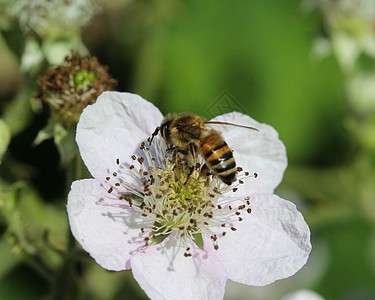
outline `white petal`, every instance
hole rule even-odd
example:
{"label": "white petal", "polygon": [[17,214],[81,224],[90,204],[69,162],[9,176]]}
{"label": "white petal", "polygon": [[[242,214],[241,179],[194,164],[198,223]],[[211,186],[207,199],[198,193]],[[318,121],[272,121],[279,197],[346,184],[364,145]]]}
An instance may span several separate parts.
{"label": "white petal", "polygon": [[[121,164],[129,165],[133,163],[131,156],[136,153],[139,154],[139,147],[140,143],[148,138],[160,124],[163,118],[162,114],[154,105],[135,94],[114,92],[104,92],[98,98],[96,103],[85,108],[80,118],[77,128],[77,133],[76,138],[82,158],[92,175],[96,178],[103,180],[107,176],[118,170],[115,159],[119,158]],[[131,176],[123,175],[123,179],[127,182],[134,183]]]}
{"label": "white petal", "polygon": [[194,244],[189,245],[190,249],[191,257],[185,257],[186,247],[178,244],[174,238],[169,237],[160,244],[147,247],[142,251],[135,255],[131,260],[132,271],[135,278],[142,288],[151,299],[179,299],[183,300],[198,299],[222,299],[225,291],[226,275],[222,265],[213,257],[209,251],[203,251]]}
{"label": "white petal", "polygon": [[140,227],[146,226],[134,211],[124,201],[118,200],[113,194],[108,194],[107,190],[96,179],[87,179],[73,182],[68,197],[67,209],[71,231],[76,239],[89,254],[104,268],[111,270],[123,270],[130,269],[129,260],[135,250],[145,245],[144,239],[145,235],[141,235]]}
{"label": "white petal", "polygon": [[[308,226],[294,204],[275,195],[269,194],[258,194],[251,196],[250,200],[251,214],[247,213],[246,209],[241,212],[242,221],[237,221],[233,226],[238,229],[235,231],[228,230],[226,235],[222,237],[223,228],[217,229],[211,228],[217,232],[219,249],[214,253],[223,264],[228,274],[228,279],[249,285],[262,286],[273,282],[276,280],[288,277],[297,272],[306,262],[311,250],[310,237],[310,231]],[[235,201],[231,206],[236,207],[244,203],[239,201]],[[205,247],[212,247],[209,240],[205,238]]]}
{"label": "white petal", "polygon": [[241,167],[250,174],[257,173],[257,178],[252,178],[246,179],[244,185],[240,185],[236,195],[254,193],[273,193],[274,189],[278,186],[281,181],[287,165],[287,159],[285,145],[278,139],[278,134],[274,128],[266,124],[259,123],[248,116],[237,112],[233,112],[216,117],[211,121],[216,121],[227,122],[239,125],[243,125],[257,128],[259,131],[227,125],[211,125],[223,134],[224,139],[234,152],[233,154],[235,158],[237,166]]}
{"label": "white petal", "polygon": [[282,300],[325,300],[320,295],[312,291],[308,290],[298,290],[298,291],[290,293],[283,297]]}

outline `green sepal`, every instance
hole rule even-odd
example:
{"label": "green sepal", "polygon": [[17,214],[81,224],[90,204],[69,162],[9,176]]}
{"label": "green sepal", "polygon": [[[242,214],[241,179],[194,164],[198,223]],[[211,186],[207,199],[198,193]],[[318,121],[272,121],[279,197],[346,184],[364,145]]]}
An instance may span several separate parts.
{"label": "green sepal", "polygon": [[11,137],[10,131],[7,125],[4,121],[0,119],[0,165],[1,163],[1,159],[3,155],[6,151],[8,147]]}
{"label": "green sepal", "polygon": [[[162,230],[155,230],[157,231],[153,231],[149,238],[149,239],[146,244],[147,246],[159,244],[164,241],[167,236],[168,236],[167,234],[163,235],[160,235],[161,231]],[[154,223],[154,227],[161,228],[162,225],[160,223],[156,222]]]}
{"label": "green sepal", "polygon": [[193,235],[195,244],[202,250],[204,249],[204,245],[202,235],[201,233],[197,233]]}
{"label": "green sepal", "polygon": [[58,149],[60,156],[60,161],[62,166],[67,166],[71,161],[78,153],[78,148],[75,139],[76,129],[75,131],[75,126],[72,126],[67,129],[59,123],[55,123],[53,137],[54,135],[54,141]]}
{"label": "green sepal", "polygon": [[43,142],[44,141],[49,139],[53,137],[54,132],[55,122],[51,120],[43,129],[39,131],[36,137],[33,142],[33,146],[37,146]]}

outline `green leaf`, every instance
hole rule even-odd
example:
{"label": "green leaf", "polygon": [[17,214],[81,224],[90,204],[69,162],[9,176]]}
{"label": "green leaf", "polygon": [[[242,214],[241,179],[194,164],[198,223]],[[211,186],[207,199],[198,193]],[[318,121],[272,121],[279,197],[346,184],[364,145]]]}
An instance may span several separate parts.
{"label": "green leaf", "polygon": [[31,107],[31,103],[30,99],[33,97],[33,92],[31,88],[27,87],[20,89],[15,98],[11,102],[5,109],[2,118],[6,122],[8,126],[12,136],[16,135],[29,125],[33,116],[33,112]]}
{"label": "green leaf", "polygon": [[39,196],[31,186],[25,183],[20,182],[10,185],[0,181],[1,192],[0,195],[0,212],[4,221],[8,228],[7,233],[15,248],[22,254],[24,258],[43,274],[47,276],[51,275],[52,270],[56,268],[61,262],[61,252],[66,248],[66,240],[67,220],[64,206],[58,207],[50,204],[48,205],[42,202]]}
{"label": "green leaf", "polygon": [[0,240],[0,263],[1,267],[0,270],[0,280],[17,265],[20,261],[19,257],[12,251],[12,247],[8,240],[3,236]]}

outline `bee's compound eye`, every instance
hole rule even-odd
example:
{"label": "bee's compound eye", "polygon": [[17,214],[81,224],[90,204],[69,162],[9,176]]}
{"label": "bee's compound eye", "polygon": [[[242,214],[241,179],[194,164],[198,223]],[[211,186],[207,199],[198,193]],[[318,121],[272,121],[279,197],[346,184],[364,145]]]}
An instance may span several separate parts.
{"label": "bee's compound eye", "polygon": [[162,138],[166,141],[170,140],[169,139],[169,134],[170,136],[169,129],[170,122],[166,122],[164,123],[160,126],[160,134]]}

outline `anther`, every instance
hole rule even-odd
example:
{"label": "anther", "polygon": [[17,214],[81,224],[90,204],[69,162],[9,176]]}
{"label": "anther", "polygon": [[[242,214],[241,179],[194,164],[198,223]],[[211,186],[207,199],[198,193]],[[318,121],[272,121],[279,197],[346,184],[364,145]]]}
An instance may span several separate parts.
{"label": "anther", "polygon": [[113,192],[113,187],[110,187],[108,191],[109,194]]}
{"label": "anther", "polygon": [[234,227],[229,228],[233,231],[234,231],[238,230]]}
{"label": "anther", "polygon": [[250,214],[252,211],[251,207],[250,209],[249,207],[247,210],[247,214],[248,212]]}
{"label": "anther", "polygon": [[245,172],[245,174],[244,172],[245,176],[249,176],[249,172]]}
{"label": "anther", "polygon": [[130,157],[134,160],[136,160],[136,157],[137,156],[133,155]]}
{"label": "anther", "polygon": [[236,192],[238,189],[239,188],[233,188],[233,192]]}
{"label": "anther", "polygon": [[113,172],[113,176],[115,176],[116,178],[117,174],[116,172],[115,172]]}
{"label": "anther", "polygon": [[106,177],[106,180],[109,181],[110,179],[110,177]]}
{"label": "anther", "polygon": [[219,247],[216,243],[216,245],[214,245],[214,249],[217,250],[219,249]]}
{"label": "anther", "polygon": [[116,160],[116,164],[119,165],[120,161],[118,157]]}
{"label": "anther", "polygon": [[254,178],[257,178],[258,176],[258,174],[256,173],[254,173]]}

